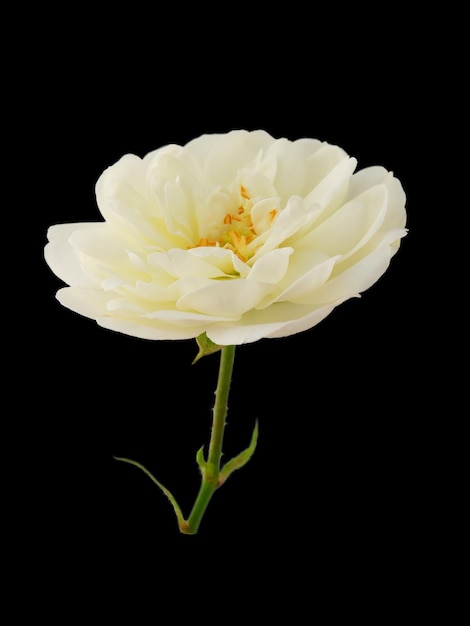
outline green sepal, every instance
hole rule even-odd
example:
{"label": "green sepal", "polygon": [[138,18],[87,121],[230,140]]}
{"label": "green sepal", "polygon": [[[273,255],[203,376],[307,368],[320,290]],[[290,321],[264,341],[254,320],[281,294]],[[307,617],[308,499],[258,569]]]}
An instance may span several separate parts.
{"label": "green sepal", "polygon": [[177,518],[179,528],[182,533],[187,529],[188,525],[187,521],[184,518],[181,510],[176,500],[170,491],[165,487],[152,475],[150,471],[146,469],[143,465],[133,460],[126,458],[113,456],[115,460],[130,464],[138,468],[146,474],[161,490],[167,497],[172,505]]}
{"label": "green sepal", "polygon": [[196,338],[199,349],[199,351],[192,363],[194,364],[203,357],[214,353],[220,351],[223,347],[213,342],[207,337],[206,333],[203,333]]}
{"label": "green sepal", "polygon": [[207,464],[207,462],[204,457],[204,446],[202,446],[198,451],[196,457],[197,463],[201,470],[201,472],[204,472],[204,470]]}
{"label": "green sepal", "polygon": [[234,471],[244,466],[251,458],[256,448],[258,436],[258,421],[256,421],[250,444],[246,449],[226,463],[220,471],[218,482],[218,486],[222,485]]}
{"label": "green sepal", "polygon": [[203,450],[204,446],[202,446],[198,451],[196,457],[197,462],[204,480],[213,481],[215,477],[216,468],[214,464],[209,462],[204,458],[204,454]]}

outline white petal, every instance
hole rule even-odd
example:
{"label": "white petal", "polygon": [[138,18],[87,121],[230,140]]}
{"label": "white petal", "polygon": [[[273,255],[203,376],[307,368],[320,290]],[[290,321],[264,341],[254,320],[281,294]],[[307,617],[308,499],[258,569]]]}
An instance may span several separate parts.
{"label": "white petal", "polygon": [[71,287],[67,287],[59,290],[56,295],[57,298],[62,305],[86,317],[96,319],[102,315],[107,314],[107,310],[106,306],[110,296],[105,292],[100,290]]}
{"label": "white petal", "polygon": [[327,259],[321,263],[314,266],[291,284],[270,303],[277,302],[286,301],[303,304],[308,304],[319,288],[326,283],[336,263],[342,257],[336,256]]}
{"label": "white petal", "polygon": [[276,197],[272,197],[270,198],[266,198],[257,202],[253,207],[251,211],[251,217],[254,230],[258,236],[268,230],[272,227],[274,218],[280,209],[280,199]]}
{"label": "white petal", "polygon": [[316,152],[326,145],[328,144],[317,139],[309,138],[301,138],[294,141],[297,150],[302,150],[302,154],[303,158],[310,160]]}
{"label": "white petal", "polygon": [[[119,198],[110,198],[102,199],[100,203],[102,208],[106,203],[107,211],[107,222],[114,227],[117,231],[120,230],[132,237],[139,243],[149,249],[154,250],[166,250],[172,247],[187,245],[187,239],[175,233],[169,233],[165,220],[156,214],[160,212],[155,209],[155,217],[143,216],[134,212]],[[157,201],[155,197],[154,201],[156,206]]]}
{"label": "white petal", "polygon": [[387,191],[386,186],[382,184],[369,189],[359,196],[344,205],[324,222],[317,226],[306,236],[297,243],[296,249],[303,250],[316,250],[321,251],[330,256],[341,254],[345,257],[352,253],[359,247],[367,242],[378,229],[383,222],[387,206]]}
{"label": "white petal", "polygon": [[[218,278],[226,276],[225,272],[220,269],[217,265],[210,262],[204,259],[192,253],[192,250],[173,249],[168,252],[168,256],[171,263],[171,274],[179,278],[192,277],[197,276],[205,278]],[[230,260],[233,258],[229,255]],[[233,273],[233,265],[231,267]],[[216,257],[213,254],[212,258]]]}
{"label": "white petal", "polygon": [[289,199],[287,206],[277,214],[273,222],[273,226],[269,232],[264,243],[257,251],[252,260],[254,262],[262,255],[276,248],[303,227],[312,218],[312,209],[306,209],[304,202],[301,198],[294,196]]}
{"label": "white petal", "polygon": [[96,186],[96,197],[99,209],[107,221],[116,228],[131,234],[134,238],[149,246],[166,249],[175,245],[185,245],[186,241],[175,233],[168,232],[156,197],[152,190],[144,162],[138,157],[134,155],[125,155],[116,163],[105,170],[98,180]]}
{"label": "white petal", "polygon": [[308,330],[319,323],[330,314],[339,303],[339,302],[332,305],[327,305],[313,311],[313,312],[302,318],[290,321],[286,323],[281,327],[265,337],[272,338],[277,338],[284,337]]}
{"label": "white petal", "polygon": [[306,163],[305,152],[301,145],[291,142],[284,138],[281,138],[272,143],[269,147],[268,152],[269,156],[276,158],[277,164],[276,175],[274,181],[275,187],[284,204],[293,195],[298,195],[303,188],[306,174]]}
{"label": "white petal", "polygon": [[272,285],[244,279],[217,281],[202,288],[182,296],[176,303],[179,308],[218,317],[227,317],[231,319],[237,319],[245,312],[255,307],[266,294],[272,289]]}
{"label": "white petal", "polygon": [[[215,280],[195,275],[182,278],[177,280],[169,287],[173,295],[173,301],[177,303],[182,296],[188,296],[192,294],[208,287],[213,287],[217,286],[226,280]],[[190,307],[182,307],[185,308],[192,308]]]}
{"label": "white petal", "polygon": [[133,284],[138,280],[149,280],[149,270],[141,271],[132,261],[127,246],[132,244],[132,240],[123,233],[112,228],[107,223],[100,228],[76,231],[70,236],[70,244],[75,250],[83,271],[96,280],[106,290],[116,289],[120,285],[128,283]]}
{"label": "white petal", "polygon": [[155,325],[149,320],[137,319],[133,320],[121,319],[114,317],[102,317],[97,319],[98,324],[104,328],[136,337],[151,340],[181,340],[194,338],[205,332],[205,326],[184,328],[162,323]]}
{"label": "white petal", "polygon": [[388,268],[392,254],[389,246],[381,246],[366,257],[328,281],[318,292],[317,299],[318,303],[323,303],[341,300],[356,296],[370,287],[377,281]]}
{"label": "white petal", "polygon": [[176,237],[183,238],[179,245],[187,245],[197,240],[197,228],[196,219],[193,202],[187,195],[178,179],[176,182],[168,181],[162,178],[155,181],[153,189],[168,233],[171,237]]}
{"label": "white petal", "polygon": [[351,177],[350,184],[348,191],[348,199],[352,199],[366,191],[370,188],[385,182],[389,173],[386,169],[380,166],[371,166],[358,171]]}
{"label": "white petal", "polygon": [[346,165],[349,159],[345,151],[337,146],[323,142],[318,147],[306,160],[306,171],[304,187],[298,190],[297,194],[302,193],[302,195],[306,195],[313,191],[319,184],[326,180],[332,181],[333,177],[332,174],[335,173],[335,178],[343,170],[337,166],[342,163]]}
{"label": "white petal", "polygon": [[[281,138],[271,144],[267,150],[267,154],[271,158],[275,158],[277,165],[275,178],[272,179],[279,195],[284,205],[292,195],[303,195],[306,185],[309,191],[315,183],[315,175],[318,171],[318,167],[308,165],[314,154],[321,150],[323,145],[320,141],[311,139],[302,139],[291,142],[286,139]],[[341,149],[335,148],[336,153]]]}
{"label": "white petal", "polygon": [[204,157],[204,170],[206,181],[211,185],[229,187],[239,170],[246,167],[253,167],[256,163],[260,150],[270,145],[275,140],[264,131],[249,132],[242,130],[236,130],[229,133],[209,136],[211,146],[208,145],[208,135],[191,142],[187,146],[192,152],[201,154],[200,149],[204,143],[202,153]]}
{"label": "white petal", "polygon": [[254,342],[268,336],[280,328],[283,324],[279,322],[273,323],[250,325],[224,326],[219,325],[208,327],[206,331],[208,337],[215,343],[219,345],[240,345]]}
{"label": "white petal", "polygon": [[131,265],[127,249],[132,240],[124,233],[115,231],[107,224],[99,224],[92,228],[83,230],[77,230],[72,233],[69,239],[70,245],[83,255],[99,261],[102,265],[106,265],[115,268],[130,267]]}
{"label": "white petal", "polygon": [[352,199],[374,186],[382,183],[387,186],[388,194],[388,202],[387,215],[384,222],[384,228],[403,228],[406,222],[406,214],[405,210],[406,196],[400,181],[394,177],[392,173],[380,166],[372,166],[359,171],[352,176],[348,193],[348,198]]}
{"label": "white petal", "polygon": [[278,284],[286,273],[289,263],[289,258],[294,251],[293,248],[287,247],[273,250],[262,256],[254,263],[250,272],[246,278],[249,280]]}
{"label": "white petal", "polygon": [[227,317],[220,317],[210,316],[202,314],[168,309],[164,309],[147,314],[143,317],[154,320],[158,320],[166,322],[173,323],[177,326],[182,325],[186,327],[193,326],[200,326],[201,324],[210,325],[217,321],[231,321],[231,318]]}
{"label": "white petal", "polygon": [[231,187],[232,190],[239,193],[241,184],[245,189],[246,194],[251,199],[255,201],[267,198],[278,196],[276,188],[270,180],[260,172],[248,168],[244,168],[238,171],[237,179]]}
{"label": "white petal", "polygon": [[199,238],[206,238],[212,241],[216,241],[220,238],[223,225],[224,218],[227,214],[232,212],[236,206],[236,197],[231,193],[226,190],[220,189],[211,189],[206,195],[195,199],[195,212],[197,223],[197,230],[198,234],[192,244],[197,245]]}
{"label": "white petal", "polygon": [[144,165],[146,173],[146,178],[151,188],[157,179],[175,182],[179,179],[183,178],[191,180],[202,180],[202,169],[194,156],[186,147],[182,147],[174,144],[170,144],[144,156]]}
{"label": "white petal", "polygon": [[401,182],[390,173],[389,173],[385,182],[386,183],[389,197],[387,210],[387,214],[385,218],[383,228],[404,228],[406,221],[406,213],[405,209],[406,201],[406,196],[403,188]]}
{"label": "white petal", "polygon": [[321,206],[323,210],[321,217],[322,221],[330,215],[343,203],[348,189],[352,174],[357,164],[357,160],[353,158],[344,157],[332,170],[328,172],[324,178],[316,184],[312,190],[305,196],[305,203],[307,207],[315,204]]}
{"label": "white petal", "polygon": [[191,254],[192,258],[196,259],[201,258],[206,262],[214,265],[222,271],[227,276],[234,276],[245,277],[250,271],[250,266],[243,262],[231,250],[216,246],[200,246],[202,247],[193,248],[187,252]]}
{"label": "white petal", "polygon": [[167,287],[151,282],[137,281],[135,287],[135,294],[139,297],[152,303],[160,303],[175,302],[175,296],[173,290]]}
{"label": "white petal", "polygon": [[235,325],[216,324],[208,328],[206,332],[211,340],[220,345],[238,345],[255,342],[263,338],[283,337],[309,329],[321,321],[334,309],[335,305],[322,306],[315,310],[307,312],[309,308],[293,305],[277,305],[272,309],[267,309],[261,312],[251,312],[245,316]]}
{"label": "white petal", "polygon": [[98,206],[103,215],[106,220],[113,220],[114,216],[109,210],[108,198],[119,198],[129,211],[141,215],[149,214],[149,198],[147,193],[148,187],[145,178],[145,168],[143,162],[138,156],[131,154],[127,154],[114,164],[103,171],[96,184],[95,190]]}
{"label": "white petal", "polygon": [[62,280],[69,285],[79,287],[95,287],[97,283],[84,273],[75,250],[74,250],[69,241],[72,234],[78,231],[84,231],[93,230],[102,226],[95,223],[75,223],[73,224],[61,224],[50,227],[47,234],[49,241],[44,250],[45,260],[53,272]]}

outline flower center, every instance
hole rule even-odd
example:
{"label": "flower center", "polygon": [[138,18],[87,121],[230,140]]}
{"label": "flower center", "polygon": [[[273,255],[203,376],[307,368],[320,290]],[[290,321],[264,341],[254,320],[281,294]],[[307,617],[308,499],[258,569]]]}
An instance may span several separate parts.
{"label": "flower center", "polygon": [[[241,201],[235,212],[228,213],[224,216],[222,224],[219,231],[220,235],[217,239],[210,239],[206,237],[202,237],[195,246],[191,246],[191,248],[197,247],[214,246],[232,250],[243,262],[246,262],[251,256],[248,246],[258,235],[253,224],[251,216],[251,210],[253,202],[244,186],[240,184],[240,195]],[[273,220],[277,211],[272,211],[271,219]]]}

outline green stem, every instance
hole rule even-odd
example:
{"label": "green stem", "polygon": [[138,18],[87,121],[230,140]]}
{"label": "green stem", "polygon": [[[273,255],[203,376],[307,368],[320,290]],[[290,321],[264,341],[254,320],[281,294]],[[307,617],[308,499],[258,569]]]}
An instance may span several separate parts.
{"label": "green stem", "polygon": [[235,354],[235,346],[225,346],[221,350],[220,364],[213,415],[213,420],[208,458],[201,467],[202,475],[201,487],[191,512],[183,528],[179,528],[183,534],[196,534],[205,511],[215,491],[219,485],[220,464],[222,453],[222,448],[228,403],[228,398]]}

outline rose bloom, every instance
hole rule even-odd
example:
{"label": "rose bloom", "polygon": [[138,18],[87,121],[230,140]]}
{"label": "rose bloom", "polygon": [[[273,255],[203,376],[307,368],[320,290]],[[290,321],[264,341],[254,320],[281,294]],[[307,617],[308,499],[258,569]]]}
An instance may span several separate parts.
{"label": "rose bloom", "polygon": [[205,332],[216,345],[235,345],[286,336],[312,328],[341,303],[369,288],[386,270],[406,231],[405,195],[399,180],[380,166],[369,167],[354,173],[358,162],[339,147],[314,139],[275,139],[266,132],[237,130],[224,134],[201,135],[184,146],[167,145],[140,158],[129,153],[103,172],[96,185],[97,204],[105,221],[54,225],[49,229],[45,257],[52,271],[69,286],[58,290],[57,297],[61,304],[111,330],[146,339],[161,340],[194,338]]}

